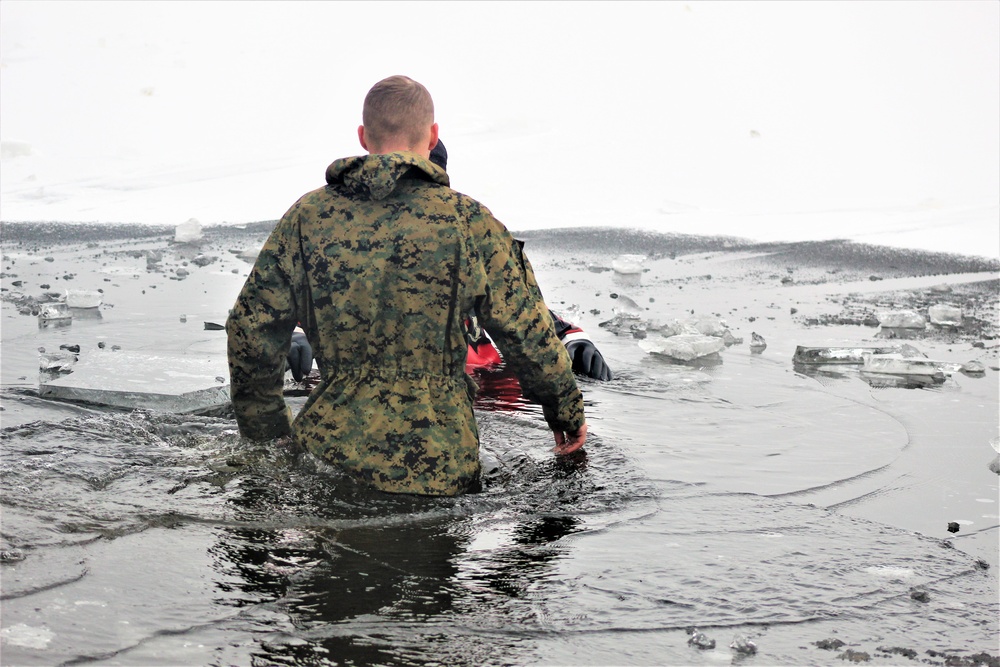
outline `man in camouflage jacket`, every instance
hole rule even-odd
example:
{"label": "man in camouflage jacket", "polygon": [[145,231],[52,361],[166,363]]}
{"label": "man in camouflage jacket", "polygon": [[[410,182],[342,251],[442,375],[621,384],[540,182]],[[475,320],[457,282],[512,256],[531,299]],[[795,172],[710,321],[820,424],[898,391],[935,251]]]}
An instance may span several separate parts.
{"label": "man in camouflage jacket", "polygon": [[[555,437],[557,454],[569,453],[582,447],[587,436],[583,404],[566,349],[558,338],[527,259],[504,226],[480,203],[449,188],[448,175],[427,159],[438,138],[430,96],[420,84],[405,77],[391,77],[373,86],[366,99],[359,139],[370,155],[337,160],[326,170],[327,185],[300,198],[280,220],[263,248],[227,320],[231,394],[241,434],[254,440],[290,436],[315,455],[388,492],[450,496],[465,491],[479,476],[478,433],[472,406],[475,387],[464,371],[467,347],[462,320],[473,311],[519,377],[526,396],[539,403]],[[286,353],[296,324],[305,329],[323,376],[294,421],[282,395]]]}

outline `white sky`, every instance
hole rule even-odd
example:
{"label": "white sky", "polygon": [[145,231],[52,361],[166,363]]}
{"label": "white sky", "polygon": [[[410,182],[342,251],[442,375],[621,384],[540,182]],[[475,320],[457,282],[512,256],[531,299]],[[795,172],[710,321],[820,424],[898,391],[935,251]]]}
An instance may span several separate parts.
{"label": "white sky", "polygon": [[512,229],[603,224],[686,232],[730,233],[764,240],[845,237],[921,247],[949,241],[960,251],[1000,256],[1000,2],[984,1],[622,3],[404,2],[56,2],[4,0],[0,3],[0,138],[4,142],[0,215],[5,220],[93,220],[176,224],[194,216],[205,223],[276,219],[303,193],[323,184],[323,169],[335,158],[362,152],[355,138],[363,96],[376,80],[400,72],[423,82],[433,93],[454,187],[482,200]]}

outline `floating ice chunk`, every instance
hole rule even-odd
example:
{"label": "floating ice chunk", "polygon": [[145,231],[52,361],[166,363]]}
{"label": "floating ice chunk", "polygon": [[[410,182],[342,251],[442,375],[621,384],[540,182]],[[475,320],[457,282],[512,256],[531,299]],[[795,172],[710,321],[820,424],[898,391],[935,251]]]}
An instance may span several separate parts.
{"label": "floating ice chunk", "polygon": [[642,263],[646,258],[644,255],[621,255],[612,260],[613,277],[613,281],[617,284],[629,286],[638,286],[641,282],[643,270]]}
{"label": "floating ice chunk", "polygon": [[229,403],[228,369],[224,355],[169,355],[121,352],[98,350],[83,356],[69,374],[53,378],[41,376],[39,386],[39,396],[131,409],[139,408],[162,412],[182,413],[219,408]]}
{"label": "floating ice chunk", "polygon": [[881,326],[885,328],[912,329],[924,329],[926,325],[925,317],[915,312],[906,310],[908,311],[884,311],[877,313],[877,318]]}
{"label": "floating ice chunk", "polygon": [[961,324],[963,315],[961,308],[955,306],[939,304],[928,307],[928,316],[932,324],[938,325],[957,326]]}
{"label": "floating ice chunk", "polygon": [[643,271],[643,263],[646,259],[646,255],[630,254],[624,254],[616,257],[612,262],[612,268],[615,273],[622,275],[628,275],[641,274]]}
{"label": "floating ice chunk", "polygon": [[241,251],[236,255],[241,259],[251,264],[255,262],[259,254],[259,249],[248,248]]}
{"label": "floating ice chunk", "polygon": [[740,337],[736,337],[730,330],[725,329],[720,337],[724,343],[728,347],[734,345],[738,345],[743,343],[743,339]]}
{"label": "floating ice chunk", "polygon": [[575,323],[579,323],[582,318],[582,314],[579,305],[573,304],[564,308],[552,309],[552,312],[568,322]]}
{"label": "floating ice chunk", "polygon": [[730,648],[739,654],[746,655],[752,655],[757,653],[757,645],[745,635],[736,635],[730,644]]}
{"label": "floating ice chunk", "polygon": [[43,321],[60,320],[68,320],[72,319],[72,313],[68,304],[64,302],[57,302],[43,305],[40,310],[39,315],[39,319]]}
{"label": "floating ice chunk", "polygon": [[683,334],[696,334],[703,335],[690,323],[674,319],[663,324],[650,322],[647,327],[650,332],[657,333],[664,337],[668,337]]}
{"label": "floating ice chunk", "polygon": [[905,344],[882,346],[841,346],[821,347],[797,346],[793,359],[793,363],[798,364],[862,364],[866,354],[900,354],[909,357],[923,357],[922,353],[911,345]]}
{"label": "floating ice chunk", "polygon": [[947,375],[942,372],[931,374],[907,374],[873,373],[861,371],[860,376],[866,383],[875,388],[892,388],[915,389],[930,387],[944,383],[947,379]]}
{"label": "floating ice chunk", "polygon": [[743,341],[736,337],[729,329],[725,321],[715,316],[704,315],[681,320],[675,319],[662,325],[650,323],[650,330],[659,332],[664,336],[670,336],[682,334],[697,334],[728,339],[726,344],[732,344]]}
{"label": "floating ice chunk", "polygon": [[629,297],[619,294],[616,298],[616,304],[612,309],[613,313],[617,315],[637,316],[643,313],[642,307]]}
{"label": "floating ice chunk", "polygon": [[981,362],[977,360],[972,360],[961,366],[960,371],[965,374],[978,376],[985,374],[985,365]]}
{"label": "floating ice chunk", "polygon": [[17,624],[0,629],[0,637],[4,643],[34,649],[46,649],[51,642],[56,636],[51,630],[43,627],[34,627],[21,623]]}
{"label": "floating ice chunk", "polygon": [[96,308],[101,305],[103,296],[101,292],[93,290],[66,290],[66,302],[69,307],[83,309]]}
{"label": "floating ice chunk", "polygon": [[39,356],[39,369],[41,373],[51,374],[70,373],[78,358],[77,354],[71,352],[43,353]]}
{"label": "floating ice chunk", "polygon": [[189,261],[193,264],[200,267],[204,267],[209,265],[217,261],[218,257],[211,255],[200,254]]}
{"label": "floating ice chunk", "polygon": [[197,219],[191,218],[188,221],[177,226],[175,230],[175,242],[180,243],[192,243],[200,241],[203,237],[203,233],[201,224]]}
{"label": "floating ice chunk", "polygon": [[695,629],[691,629],[690,635],[688,640],[688,644],[702,650],[714,649],[716,646],[715,640],[710,638],[702,632]]}
{"label": "floating ice chunk", "polygon": [[900,375],[937,375],[943,373],[951,373],[956,372],[962,368],[961,364],[933,360],[925,358],[917,358],[905,357],[900,354],[865,354],[863,364],[863,371],[870,373],[876,373]]}
{"label": "floating ice chunk", "polygon": [[697,317],[690,321],[694,328],[697,332],[707,336],[711,336],[722,337],[728,329],[724,321],[713,316],[707,316],[703,315]]}
{"label": "floating ice chunk", "polygon": [[608,330],[617,335],[631,335],[638,338],[644,338],[648,327],[648,323],[641,320],[638,316],[632,315],[617,314],[609,320],[599,323],[599,326]]}
{"label": "floating ice chunk", "polygon": [[643,340],[638,343],[641,349],[648,353],[666,356],[682,361],[688,361],[716,354],[725,348],[725,342],[719,337],[696,334],[680,334],[669,337]]}

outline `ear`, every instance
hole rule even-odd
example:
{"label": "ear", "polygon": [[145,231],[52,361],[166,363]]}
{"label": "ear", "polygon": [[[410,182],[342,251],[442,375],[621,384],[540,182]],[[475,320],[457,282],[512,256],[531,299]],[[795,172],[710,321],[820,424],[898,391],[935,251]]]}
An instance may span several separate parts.
{"label": "ear", "polygon": [[[364,132],[364,126],[359,124],[358,129],[358,136],[360,143],[362,147],[365,151],[369,151],[369,149],[365,139]],[[436,137],[435,142],[436,144]]]}
{"label": "ear", "polygon": [[430,140],[428,146],[428,152],[432,150],[438,142],[439,134],[439,127],[437,123],[433,123],[431,127],[431,131]]}

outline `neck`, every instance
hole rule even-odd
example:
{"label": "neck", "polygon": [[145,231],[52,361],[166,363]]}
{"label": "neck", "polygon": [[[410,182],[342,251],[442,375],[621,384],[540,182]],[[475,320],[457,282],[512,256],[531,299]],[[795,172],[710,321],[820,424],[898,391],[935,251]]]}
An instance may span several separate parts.
{"label": "neck", "polygon": [[396,142],[390,142],[376,147],[374,146],[370,147],[369,153],[376,154],[382,154],[398,152],[418,152],[411,146]]}

